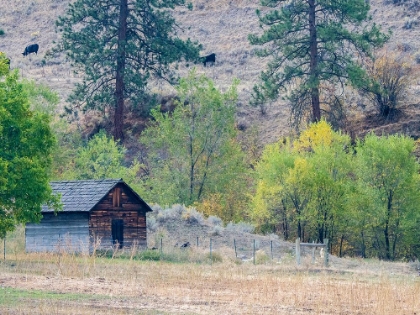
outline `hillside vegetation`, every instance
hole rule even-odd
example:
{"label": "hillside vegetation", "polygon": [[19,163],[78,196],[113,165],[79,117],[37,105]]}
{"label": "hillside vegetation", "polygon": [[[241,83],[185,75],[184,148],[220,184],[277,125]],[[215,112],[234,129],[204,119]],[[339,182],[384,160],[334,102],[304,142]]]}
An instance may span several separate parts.
{"label": "hillside vegetation", "polygon": [[[281,100],[267,105],[263,115],[260,108],[248,107],[252,86],[258,82],[259,75],[267,61],[255,56],[255,48],[250,45],[247,37],[249,33],[258,32],[259,27],[255,11],[259,6],[259,0],[217,0],[213,1],[193,0],[194,9],[190,11],[186,9],[177,9],[175,15],[183,31],[183,37],[200,41],[203,46],[203,55],[216,52],[216,63],[214,67],[204,68],[202,64],[196,64],[197,71],[210,77],[222,90],[232,83],[233,78],[238,78],[240,82],[238,87],[239,97],[237,104],[237,123],[243,129],[257,127],[259,143],[264,144],[276,141],[279,136],[290,133],[289,117],[289,109],[286,103]],[[0,27],[6,34],[0,38],[0,49],[12,59],[11,68],[18,68],[23,77],[33,79],[50,87],[61,95],[61,108],[65,105],[65,101],[76,82],[80,82],[81,78],[73,73],[64,56],[57,56],[42,62],[59,37],[55,32],[55,20],[65,12],[69,1],[34,0],[18,0],[15,7],[9,6],[7,1],[1,0]],[[419,33],[420,29],[419,17],[420,11],[416,1],[392,1],[370,0],[373,21],[380,25],[384,31],[391,30],[393,34],[387,46],[390,50],[408,53],[414,62],[420,53]],[[364,120],[365,115],[371,106],[367,101],[352,97],[347,97],[349,128],[354,128],[356,133],[365,133],[367,129],[379,128],[380,132],[404,132],[417,138],[419,130],[417,106],[418,84],[417,80],[413,80],[406,103],[408,107],[399,121],[384,125],[376,119]],[[36,42],[41,46],[38,55],[33,54],[25,58],[21,55],[26,46]],[[173,95],[173,89],[165,84],[156,82],[154,91],[163,95]],[[186,75],[190,68],[185,65],[180,68],[180,75]]]}
{"label": "hillside vegetation", "polygon": [[[226,222],[252,221],[260,232],[281,234],[286,241],[298,237],[305,241],[330,239],[330,251],[340,255],[356,255],[389,259],[413,259],[419,255],[417,223],[419,219],[417,208],[418,164],[412,153],[420,129],[416,102],[417,88],[417,65],[420,61],[418,43],[411,40],[418,32],[417,21],[419,7],[413,1],[389,2],[372,1],[372,16],[384,31],[392,31],[391,41],[381,53],[387,56],[400,56],[411,73],[405,80],[402,101],[392,117],[381,117],[369,98],[347,88],[343,90],[344,111],[340,119],[341,132],[322,121],[296,136],[290,122],[290,109],[283,98],[256,108],[249,107],[251,92],[268,60],[257,58],[257,49],[248,43],[248,34],[259,32],[259,23],[255,11],[259,6],[258,1],[193,1],[193,10],[178,7],[174,13],[182,38],[200,41],[204,47],[201,55],[216,53],[216,64],[209,67],[184,63],[174,68],[183,77],[175,87],[160,81],[150,81],[150,89],[158,95],[161,106],[151,111],[148,117],[129,102],[124,126],[127,137],[124,143],[117,143],[100,129],[111,130],[112,106],[107,103],[113,96],[108,90],[104,107],[94,111],[74,110],[74,105],[65,102],[75,83],[81,83],[82,75],[74,73],[65,56],[54,51],[54,43],[59,39],[54,26],[55,19],[65,12],[68,2],[39,1],[35,2],[21,1],[18,11],[6,8],[2,13],[2,34],[0,48],[11,60],[11,67],[23,77],[44,85],[62,97],[54,109],[55,100],[45,98],[44,107],[35,106],[37,97],[30,96],[33,108],[55,116],[52,126],[60,143],[54,155],[53,178],[58,179],[84,179],[108,177],[124,177],[147,201],[166,205],[179,204],[197,208],[206,215],[217,215]],[[36,42],[41,47],[37,55],[22,56],[23,47]],[[384,137],[367,137],[364,143],[356,138],[365,134],[372,129]],[[384,73],[374,71],[381,65],[374,63],[370,71],[379,77]],[[116,53],[112,50],[106,50],[113,59]],[[65,111],[69,122],[60,118]],[[137,50],[134,44],[129,52],[135,54]],[[403,134],[391,138],[385,134]],[[94,54],[84,50],[84,56]],[[102,51],[102,44],[94,47]],[[65,45],[76,43],[70,40]]]}

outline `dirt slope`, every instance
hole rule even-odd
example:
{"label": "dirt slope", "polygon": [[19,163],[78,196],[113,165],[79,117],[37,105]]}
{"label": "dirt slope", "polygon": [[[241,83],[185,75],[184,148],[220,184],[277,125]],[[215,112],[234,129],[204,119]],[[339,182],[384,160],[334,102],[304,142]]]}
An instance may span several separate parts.
{"label": "dirt slope", "polygon": [[[249,108],[248,103],[253,85],[258,82],[258,77],[266,62],[255,56],[254,49],[249,43],[247,37],[249,33],[258,32],[259,28],[255,12],[259,4],[259,0],[193,0],[194,9],[190,11],[183,8],[177,10],[175,15],[181,27],[181,36],[197,40],[203,44],[203,54],[216,53],[216,66],[205,68],[201,65],[196,65],[198,73],[204,73],[215,81],[216,85],[223,89],[230,85],[234,77],[240,79],[237,121],[243,130],[255,126],[259,132],[259,144],[274,142],[280,136],[289,133],[289,111],[287,105],[281,101],[267,105],[265,115],[261,114],[260,108]],[[18,69],[23,76],[45,84],[57,91],[62,98],[62,105],[76,82],[82,79],[73,74],[69,64],[63,56],[51,60],[43,65],[43,58],[58,38],[55,32],[55,19],[64,13],[69,1],[65,0],[56,1],[50,0],[16,0],[12,6],[8,0],[0,0],[0,26],[7,34],[0,38],[0,49],[12,59],[11,66]],[[420,7],[416,5],[417,1],[402,1],[403,5],[395,6],[391,1],[373,0],[371,2],[373,20],[384,29],[390,29],[394,34],[388,46],[392,50],[404,51],[414,58],[420,53],[419,33],[420,29],[419,17]],[[365,111],[369,109],[369,104],[361,104],[358,100],[348,98],[348,103],[350,107],[349,118],[359,121],[363,119]],[[418,125],[417,107],[413,106],[414,113],[396,125],[386,127],[387,132],[404,131],[413,124]],[[37,42],[40,46],[39,55],[21,56],[25,46]],[[420,92],[418,82],[413,82],[407,103],[416,104]],[[164,94],[171,94],[171,88],[162,84],[155,84],[154,91]],[[180,68],[181,75],[185,74],[189,69],[185,65]],[[360,131],[371,128],[366,123],[360,126]]]}

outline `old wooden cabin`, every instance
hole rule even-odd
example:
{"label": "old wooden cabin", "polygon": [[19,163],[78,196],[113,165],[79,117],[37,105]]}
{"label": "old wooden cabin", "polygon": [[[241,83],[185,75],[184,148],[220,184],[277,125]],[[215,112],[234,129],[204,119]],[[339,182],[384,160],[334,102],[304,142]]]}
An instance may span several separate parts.
{"label": "old wooden cabin", "polygon": [[103,180],[85,180],[52,182],[51,185],[54,193],[60,194],[63,210],[56,213],[45,204],[42,209],[43,218],[39,224],[27,224],[25,234],[27,252],[57,252],[62,251],[90,253],[95,249],[109,249],[114,247],[127,248],[134,246],[141,248],[147,247],[146,213],[152,211],[145,201],[121,179],[105,179]]}

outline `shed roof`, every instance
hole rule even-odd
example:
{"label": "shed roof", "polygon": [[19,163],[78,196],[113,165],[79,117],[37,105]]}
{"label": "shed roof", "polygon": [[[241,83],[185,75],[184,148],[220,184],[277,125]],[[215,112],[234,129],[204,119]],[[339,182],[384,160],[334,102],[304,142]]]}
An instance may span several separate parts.
{"label": "shed roof", "polygon": [[[152,210],[142,198],[128,185],[121,179],[103,179],[99,180],[87,180],[65,181],[55,181],[50,183],[54,194],[61,194],[61,201],[63,205],[63,212],[89,212],[94,207],[118,184],[122,184],[138,198],[139,202],[144,205],[147,212]],[[46,205],[43,205],[42,212],[51,212],[55,210]]]}

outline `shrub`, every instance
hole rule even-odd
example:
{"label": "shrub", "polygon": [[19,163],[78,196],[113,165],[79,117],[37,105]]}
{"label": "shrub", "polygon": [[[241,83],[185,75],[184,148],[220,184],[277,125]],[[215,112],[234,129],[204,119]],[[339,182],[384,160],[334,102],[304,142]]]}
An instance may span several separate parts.
{"label": "shrub", "polygon": [[214,226],[213,231],[212,229],[211,235],[216,236],[221,236],[223,233],[223,229],[224,231],[223,227],[216,225],[218,226]]}
{"label": "shrub", "polygon": [[222,226],[223,224],[222,218],[221,220],[220,218],[216,216],[210,215],[207,219],[207,220],[211,225],[216,226]]}
{"label": "shrub", "polygon": [[223,262],[223,258],[221,254],[217,252],[212,252],[210,256],[210,253],[207,254],[207,259],[212,263],[219,263]]}
{"label": "shrub", "polygon": [[159,223],[157,222],[155,217],[149,216],[148,215],[146,222],[147,229],[151,232],[155,232],[158,227],[159,227]]}
{"label": "shrub", "polygon": [[156,217],[158,222],[162,222],[162,223],[170,219],[175,219],[179,217],[180,216],[179,211],[179,209],[175,208],[168,208],[161,211],[159,211]]}
{"label": "shrub", "polygon": [[235,223],[230,222],[226,227],[225,229],[231,231],[242,232],[249,233],[253,233],[255,229],[255,227],[250,223],[243,222]]}
{"label": "shrub", "polygon": [[398,55],[387,52],[384,52],[384,54],[375,60],[368,71],[369,74],[372,79],[371,84],[367,87],[361,88],[374,101],[380,115],[387,118],[391,116],[397,111],[398,107],[405,97],[409,85],[413,78],[413,69],[409,61],[404,58],[403,55]]}
{"label": "shrub", "polygon": [[5,34],[5,33],[3,29],[0,29],[0,36],[6,35]]}
{"label": "shrub", "polygon": [[205,222],[203,214],[199,212],[194,208],[188,208],[190,209],[185,209],[185,210],[182,214],[182,218],[186,221],[191,224],[198,224],[202,225]]}
{"label": "shrub", "polygon": [[160,251],[154,250],[145,250],[147,251],[142,251],[138,253],[135,257],[135,259],[139,260],[154,261],[158,261],[162,258],[161,257]]}
{"label": "shrub", "polygon": [[255,254],[255,263],[258,264],[265,264],[270,261],[270,259],[268,255],[266,254],[264,250],[258,250]]}

